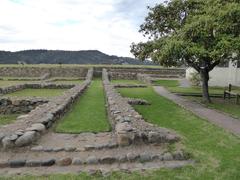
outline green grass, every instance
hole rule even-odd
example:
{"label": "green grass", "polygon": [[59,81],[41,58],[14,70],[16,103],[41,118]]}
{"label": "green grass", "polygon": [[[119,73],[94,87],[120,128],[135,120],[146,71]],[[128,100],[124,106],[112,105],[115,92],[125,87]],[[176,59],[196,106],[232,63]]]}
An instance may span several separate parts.
{"label": "green grass", "polygon": [[111,80],[111,83],[116,84],[135,84],[133,85],[138,84],[145,84],[137,80],[126,80],[120,79],[122,80]]}
{"label": "green grass", "polygon": [[52,97],[61,95],[65,90],[66,92],[66,89],[25,89],[21,90],[11,93],[4,95],[7,97]]}
{"label": "green grass", "polygon": [[61,84],[80,84],[85,80],[57,80],[53,81],[54,83]]}
{"label": "green grass", "polygon": [[70,112],[67,113],[64,117],[57,125],[55,130],[58,132],[69,133],[92,132],[99,132],[108,131],[110,130],[110,126],[107,118],[107,114],[105,106],[105,100],[103,88],[101,80],[94,80],[90,86],[73,106]]}
{"label": "green grass", "polygon": [[[202,94],[202,88],[200,87],[191,87],[187,88],[183,87],[167,87],[167,88],[170,92],[177,93],[190,94],[194,93],[192,94]],[[223,87],[209,87],[209,93],[212,94],[219,94],[223,95],[224,89]]]}
{"label": "green grass", "polygon": [[[225,100],[222,98],[213,98],[213,97],[211,98],[212,102],[213,103],[203,104],[209,108],[217,109],[218,110],[226,113],[236,118],[239,118],[240,120],[240,105],[236,104],[236,98],[226,99]],[[203,105],[202,99],[201,97],[187,97],[190,99],[199,103],[202,103]]]}
{"label": "green grass", "polygon": [[240,158],[239,154],[240,146],[240,139],[233,135],[223,130],[200,118],[195,116],[189,112],[178,106],[174,103],[156,94],[150,86],[149,88],[139,89],[134,88],[132,89],[119,89],[122,95],[128,97],[145,99],[153,105],[147,106],[135,106],[136,110],[142,114],[145,119],[154,124],[174,130],[178,133],[183,136],[182,141],[188,151],[192,153],[197,161],[196,165],[192,167],[187,167],[177,170],[160,170],[153,173],[149,174],[149,178],[178,179],[227,179],[231,180],[236,179],[240,179]]}
{"label": "green grass", "polygon": [[20,114],[15,114],[5,115],[1,114],[0,117],[0,126],[3,125],[9,124],[10,123],[16,120],[16,119],[19,115]]}
{"label": "green grass", "polygon": [[83,173],[77,175],[71,174],[67,174],[63,175],[61,174],[37,177],[33,176],[18,177],[18,178],[31,180],[48,178],[49,179],[57,179],[61,180],[76,179],[107,179],[111,180],[120,179],[124,180],[127,179],[135,180],[146,179],[152,179],[156,180],[160,179],[169,180],[175,179],[182,180],[188,179],[201,180],[210,180],[214,179],[221,180],[236,180],[240,179],[240,158],[239,154],[240,144],[240,139],[211,124],[208,122],[195,116],[194,115],[178,106],[174,103],[158,95],[150,88],[133,88],[129,89],[125,88],[119,90],[125,97],[144,98],[153,104],[149,106],[135,106],[136,110],[138,111],[150,122],[166,128],[172,129],[182,136],[182,140],[181,140],[187,151],[192,153],[197,163],[193,166],[188,166],[178,169],[163,169],[129,173],[118,172],[114,172],[107,177],[101,177],[100,175],[90,176]]}
{"label": "green grass", "polygon": [[179,81],[177,80],[165,80],[161,79],[163,80],[155,80],[153,83],[153,85],[158,85],[168,87],[175,87],[179,86]]}

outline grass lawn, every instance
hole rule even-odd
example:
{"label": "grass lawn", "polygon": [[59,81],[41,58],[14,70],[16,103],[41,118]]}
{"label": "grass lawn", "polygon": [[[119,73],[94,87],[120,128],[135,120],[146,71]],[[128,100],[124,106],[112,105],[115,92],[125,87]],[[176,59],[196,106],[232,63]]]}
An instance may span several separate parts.
{"label": "grass lawn", "polygon": [[116,84],[144,84],[144,83],[137,80],[124,80],[120,79],[122,80],[111,80],[111,83]]}
{"label": "grass lawn", "polygon": [[57,80],[53,81],[54,83],[61,84],[80,84],[85,80]]}
{"label": "grass lawn", "polygon": [[160,86],[171,87],[175,87],[179,86],[179,81],[177,80],[166,80],[162,79],[160,80],[155,80],[153,83],[153,85]]}
{"label": "grass lawn", "polygon": [[94,80],[90,86],[73,106],[72,108],[57,125],[55,129],[58,132],[69,133],[92,132],[99,132],[108,131],[110,130],[110,126],[107,117],[107,112],[105,106],[105,100],[103,88],[101,80]]}
{"label": "grass lawn", "polygon": [[20,114],[15,114],[5,115],[1,114],[0,117],[0,126],[3,125],[9,124],[10,123],[16,120],[16,119],[19,115]]}
{"label": "grass lawn", "polygon": [[182,136],[182,141],[187,151],[192,153],[197,163],[193,166],[189,166],[178,169],[163,169],[140,172],[129,173],[117,172],[112,173],[111,175],[105,178],[100,176],[90,176],[85,173],[82,173],[78,175],[70,174],[63,175],[59,174],[58,175],[42,176],[36,178],[36,176],[26,176],[19,179],[31,179],[31,180],[48,178],[49,179],[57,179],[61,180],[74,179],[123,179],[121,180],[129,179],[133,180],[148,179],[148,180],[152,179],[156,180],[160,179],[169,180],[176,179],[183,180],[187,179],[202,180],[209,180],[213,179],[222,180],[236,180],[240,179],[240,158],[239,154],[240,146],[240,139],[233,135],[219,128],[200,118],[195,116],[189,112],[178,106],[174,103],[156,94],[151,87],[147,88],[127,88],[119,89],[119,90],[123,96],[137,98],[144,98],[153,104],[149,106],[143,106],[141,105],[135,106],[136,110],[142,114],[146,120],[154,124],[174,130]]}
{"label": "grass lawn", "polygon": [[[210,108],[216,109],[223,112],[227,113],[236,118],[239,118],[240,120],[240,105],[237,105],[236,102],[236,98],[226,99],[225,100],[222,98],[213,98],[213,97],[211,98],[212,102],[211,104],[203,104]],[[190,99],[199,103],[203,103],[201,97],[187,97]]]}
{"label": "grass lawn", "polygon": [[200,118],[195,116],[172,102],[156,94],[150,86],[149,88],[139,89],[134,88],[130,89],[125,88],[123,89],[119,89],[122,95],[128,97],[145,99],[153,105],[147,106],[135,106],[136,110],[142,114],[145,119],[154,124],[175,130],[178,133],[183,136],[183,143],[188,151],[192,153],[197,161],[196,165],[193,167],[187,167],[176,170],[160,170],[148,174],[149,178],[158,179],[156,178],[171,179],[227,179],[231,180],[236,179],[240,179],[240,158],[239,154],[240,146],[240,139],[233,135]]}
{"label": "grass lawn", "polygon": [[52,97],[61,95],[65,90],[66,92],[66,89],[24,89],[22,90],[21,90],[11,93],[5,95],[5,97],[35,97],[33,96],[38,97]]}

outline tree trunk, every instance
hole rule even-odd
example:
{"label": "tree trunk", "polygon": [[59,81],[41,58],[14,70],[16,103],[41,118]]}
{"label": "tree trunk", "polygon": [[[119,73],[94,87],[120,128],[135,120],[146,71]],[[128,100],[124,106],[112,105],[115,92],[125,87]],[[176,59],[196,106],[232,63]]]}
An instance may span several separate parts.
{"label": "tree trunk", "polygon": [[201,69],[200,72],[202,83],[202,91],[203,101],[207,103],[211,103],[211,98],[210,100],[208,85],[209,77],[209,73],[207,69],[205,68],[203,69]]}

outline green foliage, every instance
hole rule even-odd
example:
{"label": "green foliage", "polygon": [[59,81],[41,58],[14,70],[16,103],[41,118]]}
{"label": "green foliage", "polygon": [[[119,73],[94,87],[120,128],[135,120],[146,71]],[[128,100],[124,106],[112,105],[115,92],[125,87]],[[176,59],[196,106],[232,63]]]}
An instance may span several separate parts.
{"label": "green foliage", "polygon": [[190,75],[191,78],[190,79],[191,84],[194,86],[200,86],[201,82],[201,78],[199,73],[197,72],[192,72]]}
{"label": "green foliage", "polygon": [[173,66],[185,64],[194,68],[201,75],[203,91],[203,96],[206,102],[211,102],[208,91],[209,72],[217,65],[225,61],[240,60],[240,4],[239,0],[230,0],[226,1],[218,0],[172,0],[170,1],[166,1],[165,4],[159,4],[154,7],[149,9],[149,13],[144,22],[140,27],[140,32],[149,37],[149,41],[145,43],[141,42],[137,44],[133,43],[131,46],[131,52],[137,57],[143,60],[146,58],[150,58],[154,61],[166,66]]}
{"label": "green foliage", "polygon": [[[149,36],[150,40],[146,43],[132,44],[131,52],[136,56],[141,59],[149,57],[163,65],[170,66],[185,63],[199,71],[199,67],[203,65],[207,65],[209,71],[221,61],[230,60],[239,58],[240,26],[240,5],[239,1],[201,0],[173,0],[165,4],[159,4],[152,8],[149,8],[150,12],[146,18],[144,24],[141,25],[140,30],[143,34]],[[235,53],[235,57],[233,59],[233,53]]]}
{"label": "green foliage", "polygon": [[118,79],[120,80],[111,80],[111,83],[116,84],[135,84],[133,85],[138,84],[143,84],[143,83],[137,80],[126,80],[120,79],[122,80]]}
{"label": "green foliage", "polygon": [[107,117],[107,114],[105,106],[105,101],[103,89],[102,82],[101,80],[94,80],[90,86],[73,106],[72,108],[64,117],[59,123],[56,127],[56,131],[58,132],[69,133],[92,132],[98,132],[109,131],[110,127]]}

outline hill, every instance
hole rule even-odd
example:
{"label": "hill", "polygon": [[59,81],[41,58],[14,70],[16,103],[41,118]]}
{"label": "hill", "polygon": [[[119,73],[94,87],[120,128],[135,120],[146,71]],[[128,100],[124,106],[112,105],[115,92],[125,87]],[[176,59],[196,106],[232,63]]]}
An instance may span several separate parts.
{"label": "hill", "polygon": [[20,63],[33,64],[60,64],[58,63],[67,64],[125,64],[148,65],[152,65],[154,64],[150,61],[145,61],[143,62],[133,58],[113,56],[105,54],[97,50],[72,51],[56,50],[26,50],[22,51],[13,52],[7,51],[0,51],[0,64],[16,64],[22,62]]}

